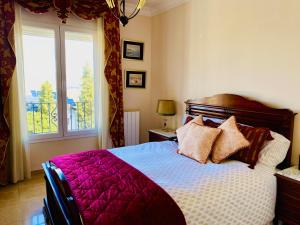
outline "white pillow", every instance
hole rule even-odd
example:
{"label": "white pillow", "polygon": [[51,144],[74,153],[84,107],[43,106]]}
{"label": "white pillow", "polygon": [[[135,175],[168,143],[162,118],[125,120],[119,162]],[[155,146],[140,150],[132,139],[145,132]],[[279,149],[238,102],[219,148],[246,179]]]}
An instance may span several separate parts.
{"label": "white pillow", "polygon": [[182,119],[182,125],[183,127],[186,123],[186,119],[189,117],[196,118],[196,116],[185,114]]}
{"label": "white pillow", "polygon": [[258,163],[261,163],[272,168],[276,168],[285,158],[289,149],[291,142],[286,138],[282,135],[275,132],[271,131],[271,134],[274,139],[274,140],[268,142],[261,151],[259,155]]}
{"label": "white pillow", "polygon": [[181,127],[176,130],[177,139],[178,139],[179,148],[181,148],[181,143],[182,145],[183,140],[187,134],[187,133],[191,126],[191,124],[195,123],[199,125],[204,125],[203,123],[203,119],[201,115],[200,115],[196,117],[192,120],[188,122],[188,123]]}

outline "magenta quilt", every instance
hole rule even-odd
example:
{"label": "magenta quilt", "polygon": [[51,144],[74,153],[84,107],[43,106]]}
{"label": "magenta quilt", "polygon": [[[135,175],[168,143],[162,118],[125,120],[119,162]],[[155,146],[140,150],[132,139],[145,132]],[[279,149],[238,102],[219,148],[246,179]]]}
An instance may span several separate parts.
{"label": "magenta quilt", "polygon": [[180,209],[174,201],[163,189],[142,173],[133,167],[106,150],[96,150],[91,151],[55,157],[50,161],[62,170],[68,182],[85,225],[186,225],[184,217]]}

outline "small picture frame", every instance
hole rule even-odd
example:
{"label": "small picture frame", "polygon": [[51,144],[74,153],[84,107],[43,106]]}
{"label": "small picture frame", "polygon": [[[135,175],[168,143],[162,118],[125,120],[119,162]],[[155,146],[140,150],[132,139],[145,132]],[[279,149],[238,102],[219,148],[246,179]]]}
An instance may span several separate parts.
{"label": "small picture frame", "polygon": [[144,43],[131,41],[124,40],[123,43],[123,58],[127,59],[138,60],[143,60],[144,58]]}
{"label": "small picture frame", "polygon": [[146,86],[146,72],[144,71],[125,71],[125,87],[128,88],[145,88]]}

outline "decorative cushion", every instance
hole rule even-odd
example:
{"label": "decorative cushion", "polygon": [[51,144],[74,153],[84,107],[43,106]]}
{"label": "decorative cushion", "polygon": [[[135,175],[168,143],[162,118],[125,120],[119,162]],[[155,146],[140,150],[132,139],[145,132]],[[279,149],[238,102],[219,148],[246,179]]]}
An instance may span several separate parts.
{"label": "decorative cushion", "polygon": [[263,128],[243,126],[239,126],[239,128],[244,135],[246,139],[250,142],[250,146],[246,149],[242,151],[238,152],[232,156],[233,159],[249,164],[249,168],[254,168],[258,160],[259,154],[267,140],[273,139],[271,135],[270,130],[267,128]]}
{"label": "decorative cushion", "polygon": [[[258,129],[262,128],[270,130],[269,131],[268,135],[267,140],[273,140],[273,138],[271,134],[271,130],[269,128],[261,127],[255,127],[242,124],[237,123],[237,125],[239,129],[243,134],[244,136],[248,136],[248,132],[249,132],[253,129]],[[216,128],[220,126],[221,124],[222,123],[218,123],[213,121],[209,119],[207,119],[207,120],[203,122],[205,126],[208,126]]]}
{"label": "decorative cushion", "polygon": [[191,123],[186,135],[183,140],[178,151],[178,153],[194,159],[199,162],[205,164],[211,152],[213,144],[221,132],[221,129],[208,127],[199,125],[195,123]]}
{"label": "decorative cushion", "polygon": [[237,126],[235,117],[233,116],[232,116],[221,125],[218,128],[222,129],[222,132],[218,139],[217,139],[212,152],[212,161],[215,163],[220,163],[227,158],[238,151],[249,146],[249,142],[248,141],[239,130]]}
{"label": "decorative cushion", "polygon": [[201,115],[199,116],[198,116],[194,118],[186,124],[183,126],[177,129],[176,132],[179,146],[180,146],[189,129],[191,124],[194,123],[198,124],[199,125],[203,125],[203,120]]}
{"label": "decorative cushion", "polygon": [[255,133],[263,129],[266,131],[266,140],[269,141],[274,139],[271,134],[271,130],[269,128],[263,127],[257,127],[249,126],[241,124],[238,124],[238,127],[239,129],[244,135],[246,137],[248,136],[250,140],[252,138],[250,134],[253,132]]}
{"label": "decorative cushion", "polygon": [[[250,168],[254,168],[258,159],[260,151],[261,151],[266,142],[273,140],[270,129],[262,127],[254,127],[241,124],[237,124],[239,129],[244,136],[250,143],[249,147],[242,151],[238,152],[233,155],[232,154],[232,159],[238,160],[242,162],[244,162],[250,165]],[[212,127],[218,127],[219,125],[220,124],[208,119],[203,123],[206,125]]]}
{"label": "decorative cushion", "polygon": [[274,140],[267,142],[267,143],[260,152],[259,155],[258,163],[261,163],[275,169],[285,158],[289,149],[291,142],[286,138],[280,134],[275,132],[271,131],[271,134],[274,139]]}

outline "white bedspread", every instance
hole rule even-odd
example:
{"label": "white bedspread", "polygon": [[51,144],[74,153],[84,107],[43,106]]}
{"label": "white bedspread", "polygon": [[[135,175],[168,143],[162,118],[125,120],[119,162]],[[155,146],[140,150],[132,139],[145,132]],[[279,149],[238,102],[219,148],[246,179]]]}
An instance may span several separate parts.
{"label": "white bedspread", "polygon": [[186,219],[187,225],[263,225],[270,224],[274,217],[274,213],[276,194],[276,180],[273,173],[270,169],[259,166],[254,170],[249,169],[246,164],[236,161],[229,161],[222,164],[214,164],[210,162],[206,165],[202,165],[197,162],[183,156],[176,154],[177,147],[177,143],[166,141],[168,142],[150,143],[110,150],[117,156],[132,165],[154,181],[169,193],[181,209]]}

